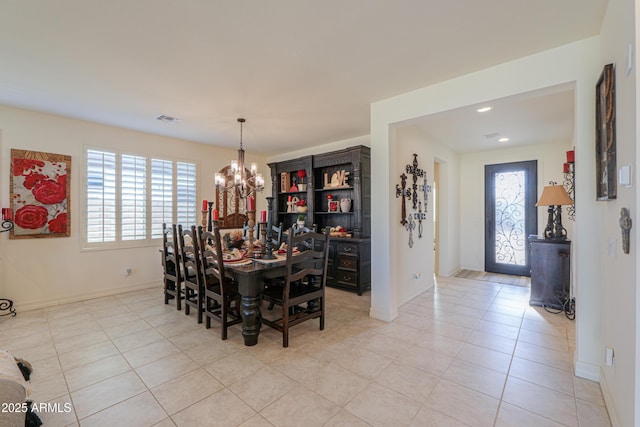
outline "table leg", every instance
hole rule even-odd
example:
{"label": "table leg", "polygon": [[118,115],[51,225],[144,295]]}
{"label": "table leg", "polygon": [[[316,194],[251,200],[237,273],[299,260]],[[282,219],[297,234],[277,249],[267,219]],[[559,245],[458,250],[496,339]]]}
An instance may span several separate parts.
{"label": "table leg", "polygon": [[241,312],[243,320],[242,327],[242,334],[244,338],[244,342],[246,346],[252,346],[257,344],[261,325],[260,300],[259,296],[247,296],[243,295],[241,298]]}

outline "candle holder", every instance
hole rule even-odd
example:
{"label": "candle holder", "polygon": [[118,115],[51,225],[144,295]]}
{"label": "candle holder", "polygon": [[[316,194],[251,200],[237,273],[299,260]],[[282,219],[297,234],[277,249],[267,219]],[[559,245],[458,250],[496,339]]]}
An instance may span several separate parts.
{"label": "candle holder", "polygon": [[266,239],[267,231],[267,223],[265,222],[259,222],[259,229],[261,245],[261,254],[264,258],[264,256],[266,252],[266,248],[267,238]]}
{"label": "candle holder", "polygon": [[273,197],[266,197],[267,201],[267,215],[266,246],[266,250],[263,259],[272,260],[278,258],[273,254],[272,231],[272,211]]}
{"label": "candle holder", "polygon": [[2,230],[0,230],[0,232],[6,232],[11,230],[14,228],[14,224],[12,220],[3,220],[1,226],[2,226]]}
{"label": "candle holder", "polygon": [[213,230],[213,223],[212,214],[214,202],[208,202],[208,209],[207,226],[207,230],[208,232],[212,232]]}
{"label": "candle holder", "polygon": [[[13,301],[9,299],[1,298],[0,299],[0,316],[6,316],[10,315],[15,317],[17,313],[13,307]],[[6,313],[2,313],[5,312],[6,310]]]}
{"label": "candle holder", "polygon": [[249,242],[249,254],[253,253],[254,246],[253,241],[254,243],[254,235],[255,219],[256,211],[254,210],[250,210],[252,211],[247,211],[248,221],[248,225],[247,223],[248,228]]}

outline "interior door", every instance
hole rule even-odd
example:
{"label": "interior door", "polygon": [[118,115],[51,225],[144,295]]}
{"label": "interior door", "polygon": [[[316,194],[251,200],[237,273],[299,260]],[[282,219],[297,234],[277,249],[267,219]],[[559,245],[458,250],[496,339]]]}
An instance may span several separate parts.
{"label": "interior door", "polygon": [[511,163],[489,165],[485,165],[485,271],[490,272],[526,276],[530,276],[530,265],[528,245],[528,236],[537,233],[537,209],[535,205],[537,198],[537,160]]}

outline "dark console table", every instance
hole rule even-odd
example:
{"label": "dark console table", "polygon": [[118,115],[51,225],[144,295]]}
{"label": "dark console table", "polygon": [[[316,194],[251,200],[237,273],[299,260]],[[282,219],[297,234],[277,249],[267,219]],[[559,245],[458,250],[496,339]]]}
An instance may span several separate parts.
{"label": "dark console table", "polygon": [[530,305],[549,307],[560,310],[566,311],[570,296],[570,263],[571,241],[567,240],[559,241],[534,238],[530,237],[531,287]]}

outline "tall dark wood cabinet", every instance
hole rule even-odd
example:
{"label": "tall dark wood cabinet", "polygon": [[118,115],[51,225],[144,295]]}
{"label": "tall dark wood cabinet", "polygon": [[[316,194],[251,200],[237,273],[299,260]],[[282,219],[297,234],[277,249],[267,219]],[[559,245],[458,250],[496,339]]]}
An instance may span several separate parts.
{"label": "tall dark wood cabinet", "polygon": [[[370,244],[371,222],[371,171],[370,148],[363,146],[356,146],[341,150],[269,164],[272,181],[272,193],[274,197],[273,216],[275,223],[282,222],[285,228],[290,228],[296,221],[299,212],[287,212],[287,203],[289,197],[307,200],[306,226],[316,225],[318,230],[329,228],[339,228],[348,230],[342,235],[331,237],[327,285],[354,291],[360,295],[365,289],[370,289],[371,279],[371,251]],[[288,191],[293,179],[299,184],[298,170],[305,170],[307,187],[305,191],[292,192]],[[350,200],[350,209],[347,201],[341,206],[342,200]]]}
{"label": "tall dark wood cabinet", "polygon": [[570,261],[571,241],[558,241],[530,238],[531,288],[530,305],[550,307],[562,310],[569,295],[570,281]]}

